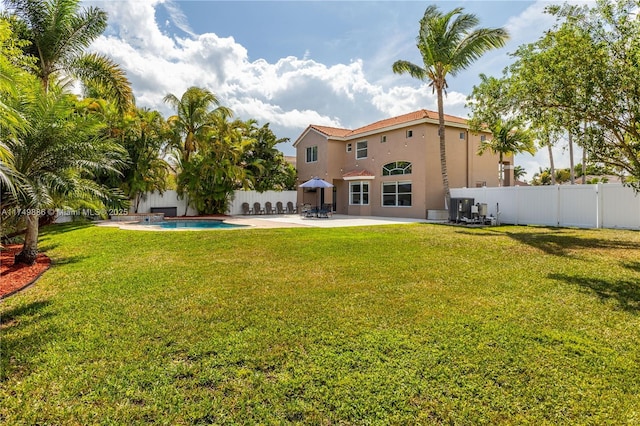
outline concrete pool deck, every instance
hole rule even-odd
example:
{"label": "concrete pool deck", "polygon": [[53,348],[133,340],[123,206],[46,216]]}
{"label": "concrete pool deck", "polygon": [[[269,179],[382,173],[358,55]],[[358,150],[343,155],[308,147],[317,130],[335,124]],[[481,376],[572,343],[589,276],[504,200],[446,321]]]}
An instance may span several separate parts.
{"label": "concrete pool deck", "polygon": [[231,223],[246,224],[261,228],[294,227],[310,227],[327,228],[357,226],[365,226],[384,225],[408,223],[425,223],[432,222],[425,219],[383,217],[365,216],[333,215],[329,218],[306,218],[296,214],[292,215],[275,215],[253,216],[234,216],[225,222]]}
{"label": "concrete pool deck", "polygon": [[[334,215],[329,218],[304,218],[297,214],[291,215],[231,216],[217,218],[229,224],[245,225],[249,228],[277,228],[308,227],[327,228],[357,226],[369,226],[414,223],[441,223],[441,221],[432,221],[424,219],[363,216]],[[98,223],[98,226],[116,227],[129,230],[160,231],[190,231],[194,229],[162,229],[130,222],[103,221]]]}

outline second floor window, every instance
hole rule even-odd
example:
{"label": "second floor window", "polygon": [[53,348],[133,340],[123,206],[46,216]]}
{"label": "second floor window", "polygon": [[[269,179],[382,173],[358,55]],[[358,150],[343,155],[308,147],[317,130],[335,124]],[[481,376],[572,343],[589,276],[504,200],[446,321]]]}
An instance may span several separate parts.
{"label": "second floor window", "polygon": [[412,165],[410,162],[402,161],[397,161],[399,162],[394,162],[383,165],[382,174],[383,176],[411,174],[412,170]]}
{"label": "second floor window", "polygon": [[318,158],[318,148],[317,146],[313,146],[311,147],[307,147],[306,150],[306,162],[309,163],[313,162],[317,162]]}
{"label": "second floor window", "polygon": [[361,141],[356,143],[356,159],[362,159],[367,157],[367,141]]}

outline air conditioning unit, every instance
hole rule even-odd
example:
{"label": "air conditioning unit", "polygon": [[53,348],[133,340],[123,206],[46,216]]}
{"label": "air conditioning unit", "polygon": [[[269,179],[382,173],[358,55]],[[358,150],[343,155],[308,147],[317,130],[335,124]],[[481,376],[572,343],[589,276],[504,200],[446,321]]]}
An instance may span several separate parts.
{"label": "air conditioning unit", "polygon": [[477,203],[478,212],[478,216],[482,218],[482,217],[486,217],[488,214],[488,205],[485,203]]}
{"label": "air conditioning unit", "polygon": [[462,219],[471,220],[472,216],[471,208],[474,204],[475,199],[471,198],[451,198],[450,202],[449,213],[449,221],[458,223],[464,220]]}

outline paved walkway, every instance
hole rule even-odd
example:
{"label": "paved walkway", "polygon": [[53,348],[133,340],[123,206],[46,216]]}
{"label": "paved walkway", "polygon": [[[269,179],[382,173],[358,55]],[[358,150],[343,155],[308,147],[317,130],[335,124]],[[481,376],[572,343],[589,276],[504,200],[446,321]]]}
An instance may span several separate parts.
{"label": "paved walkway", "polygon": [[365,226],[410,223],[424,223],[431,222],[424,219],[363,216],[335,215],[329,218],[305,218],[297,215],[275,215],[253,216],[234,216],[224,222],[249,225],[261,228],[290,227],[319,227],[326,228],[356,226]]}
{"label": "paved walkway", "polygon": [[[251,216],[233,216],[224,218],[225,222],[233,224],[246,225],[256,228],[275,228],[298,227],[315,227],[324,228],[358,226],[387,225],[391,224],[414,223],[422,223],[435,222],[423,219],[362,216],[334,215],[329,218],[305,218],[295,214],[293,215],[273,215]],[[171,231],[190,230],[185,228],[173,229],[161,229],[131,222],[103,221],[98,223],[99,226],[118,227],[122,229],[152,231]],[[217,219],[223,219],[222,216]]]}

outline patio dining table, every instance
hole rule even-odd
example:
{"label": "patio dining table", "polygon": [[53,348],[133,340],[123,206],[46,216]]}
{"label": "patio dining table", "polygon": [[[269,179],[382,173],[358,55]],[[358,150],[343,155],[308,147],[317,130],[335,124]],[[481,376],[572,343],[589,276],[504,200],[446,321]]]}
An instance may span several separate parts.
{"label": "patio dining table", "polygon": [[303,211],[305,218],[329,218],[332,214],[330,206],[318,207],[320,206],[313,206]]}

